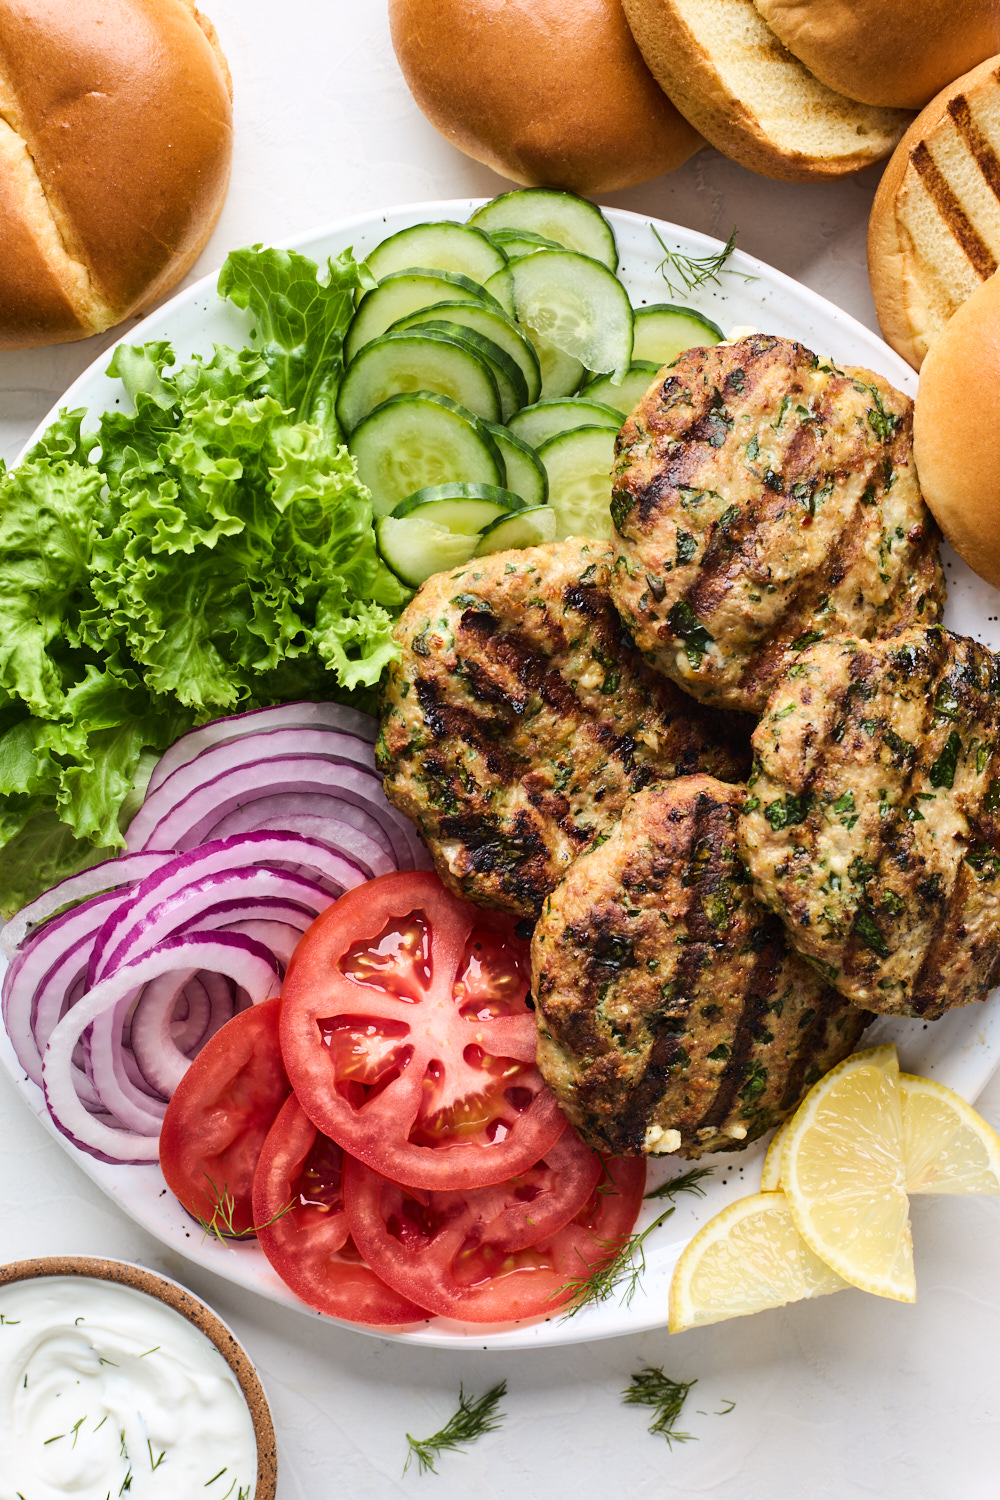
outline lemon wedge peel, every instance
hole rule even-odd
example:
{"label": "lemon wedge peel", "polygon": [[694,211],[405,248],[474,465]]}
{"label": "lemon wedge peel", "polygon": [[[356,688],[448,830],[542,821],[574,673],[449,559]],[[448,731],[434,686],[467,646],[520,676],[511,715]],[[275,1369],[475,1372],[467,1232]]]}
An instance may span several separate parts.
{"label": "lemon wedge peel", "polygon": [[778,1128],[768,1148],[762,1170],[760,1192],[772,1192],[780,1189],[781,1155],[790,1124],[794,1116],[789,1116]]}
{"label": "lemon wedge peel", "polygon": [[793,1117],[782,1150],[780,1178],[795,1224],[809,1247],[850,1285],[893,1300],[914,1302],[916,1291],[903,1155],[903,1126],[896,1047],[887,1045],[852,1054],[828,1073],[810,1091]]}
{"label": "lemon wedge peel", "polygon": [[848,1285],[815,1254],[797,1232],[785,1194],[773,1191],[735,1200],[700,1229],[685,1248],[674,1271],[669,1298],[669,1331],[673,1333],[839,1291]]}
{"label": "lemon wedge peel", "polygon": [[911,1194],[1000,1194],[1000,1135],[956,1093],[933,1080],[902,1073],[899,1078],[903,1125],[903,1150],[907,1191]]}

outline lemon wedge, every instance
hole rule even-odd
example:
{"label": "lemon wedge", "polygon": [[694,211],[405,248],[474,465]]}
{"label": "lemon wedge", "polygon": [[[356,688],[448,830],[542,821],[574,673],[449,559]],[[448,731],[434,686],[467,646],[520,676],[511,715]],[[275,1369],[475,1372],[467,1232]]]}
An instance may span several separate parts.
{"label": "lemon wedge", "polygon": [[772,1139],[767,1151],[762,1171],[760,1189],[762,1193],[777,1191],[780,1187],[781,1155],[790,1124],[793,1116],[789,1116],[780,1126]]}
{"label": "lemon wedge", "polygon": [[900,1073],[899,1083],[902,1103],[903,1151],[907,1191],[911,1194],[1000,1194],[1000,1135],[959,1096],[943,1085],[922,1077]]}
{"label": "lemon wedge", "polygon": [[669,1331],[673,1333],[842,1290],[847,1283],[814,1254],[797,1231],[784,1193],[774,1191],[748,1196],[730,1204],[699,1230],[684,1250],[675,1269],[669,1297]]}
{"label": "lemon wedge", "polygon": [[839,1064],[813,1087],[792,1118],[782,1149],[780,1180],[795,1224],[808,1246],[849,1284],[890,1299],[913,1302],[916,1294],[904,1164],[903,1119],[896,1048],[886,1045],[855,1053]]}

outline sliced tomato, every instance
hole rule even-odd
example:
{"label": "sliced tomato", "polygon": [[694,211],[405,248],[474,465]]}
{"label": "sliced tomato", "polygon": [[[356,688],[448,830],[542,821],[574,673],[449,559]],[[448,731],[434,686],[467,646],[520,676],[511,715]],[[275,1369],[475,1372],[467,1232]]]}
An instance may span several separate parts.
{"label": "sliced tomato", "polygon": [[[473,1323],[505,1322],[551,1314],[569,1299],[568,1283],[615,1255],[632,1229],[641,1206],[646,1166],[641,1158],[615,1159],[604,1165],[569,1130],[537,1167],[510,1183],[460,1194],[404,1188],[351,1159],[345,1170],[345,1203],[352,1236],[368,1262],[401,1294],[413,1297],[438,1315]],[[583,1203],[578,1195],[582,1177],[563,1141],[575,1141],[592,1164],[582,1181],[589,1183]],[[576,1204],[571,1217],[557,1224],[556,1202],[561,1187],[568,1201],[568,1178],[572,1178]],[[538,1212],[535,1226],[516,1198],[523,1183],[539,1193],[529,1208]]]}
{"label": "sliced tomato", "polygon": [[527,944],[515,936],[512,921],[458,901],[432,873],[402,871],[374,879],[341,897],[309,927],[292,956],[282,991],[281,1047],[296,1096],[319,1129],[382,1175],[412,1186],[446,1190],[500,1183],[532,1166],[566,1128],[564,1118],[535,1065],[536,1025],[526,1002],[530,970]]}
{"label": "sliced tomato", "polygon": [[160,1164],[168,1186],[192,1215],[224,1232],[246,1235],[254,1223],[251,1198],[254,1174],[264,1140],[291,1090],[278,1043],[279,1000],[273,1000],[253,1007],[229,1020],[202,1049],[178,1085],[168,1105],[159,1139]]}
{"label": "sliced tomato", "polygon": [[263,1145],[254,1182],[253,1208],[260,1246],[278,1275],[302,1300],[326,1314],[358,1323],[387,1326],[425,1320],[427,1311],[388,1286],[363,1261],[351,1239],[343,1201],[344,1151],[332,1141],[318,1132],[293,1095],[285,1103]]}

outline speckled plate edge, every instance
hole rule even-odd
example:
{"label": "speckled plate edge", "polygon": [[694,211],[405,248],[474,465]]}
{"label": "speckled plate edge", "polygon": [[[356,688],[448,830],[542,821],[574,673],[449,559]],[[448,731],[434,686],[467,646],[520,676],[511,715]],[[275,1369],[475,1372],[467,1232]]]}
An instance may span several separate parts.
{"label": "speckled plate edge", "polygon": [[[698,1228],[736,1196],[757,1190],[765,1145],[759,1142],[745,1151],[702,1160],[716,1171],[703,1199],[684,1196],[667,1224],[645,1246],[646,1270],[628,1305],[613,1299],[570,1318],[560,1315],[526,1324],[474,1326],[436,1318],[405,1331],[340,1324],[385,1339],[448,1349],[543,1348],[639,1332],[666,1324],[669,1283],[678,1256]],[[683,299],[725,329],[748,325],[798,340],[841,363],[875,369],[912,397],[917,389],[917,375],[879,337],[848,314],[793,279],[737,250],[719,283],[709,283]],[[93,1181],[144,1229],[200,1266],[307,1317],[324,1318],[291,1295],[254,1244],[226,1245],[204,1237],[168,1192],[157,1166],[117,1167],[98,1162],[65,1140],[50,1120],[40,1091],[23,1075],[6,1035],[0,1031],[0,1061],[36,1117]],[[930,1024],[884,1017],[865,1033],[864,1043],[894,1040],[906,1070],[932,1076],[974,1102],[1000,1060],[1000,990],[985,1001]],[[216,297],[216,272],[176,295],[118,340],[129,344],[168,337],[182,357],[194,352],[210,355],[213,342],[245,343],[252,320]],[[722,242],[686,228],[624,210],[604,209],[619,240],[620,274],[636,304],[679,301],[656,274],[664,244],[694,258],[717,254]],[[426,220],[465,219],[484,199],[458,199],[411,204],[348,218],[279,242],[321,260],[352,245],[360,257],[389,234]],[[950,594],[945,619],[948,626],[1000,650],[1000,596],[943,548]],[[86,406],[92,418],[123,402],[120,384],[103,375],[112,354],[110,347],[78,378],[25,446],[29,448],[62,407]],[[671,1159],[650,1164],[650,1186],[685,1171],[686,1163]],[[663,1206],[654,1202],[644,1207],[637,1227],[645,1228]]]}
{"label": "speckled plate edge", "polygon": [[79,1277],[127,1286],[164,1303],[182,1316],[208,1338],[229,1365],[240,1387],[253,1423],[257,1453],[257,1474],[254,1500],[274,1500],[277,1484],[277,1452],[274,1428],[268,1402],[254,1364],[227,1324],[210,1308],[181,1284],[136,1264],[119,1260],[75,1255],[28,1259],[0,1266],[0,1287],[27,1280],[60,1277]]}

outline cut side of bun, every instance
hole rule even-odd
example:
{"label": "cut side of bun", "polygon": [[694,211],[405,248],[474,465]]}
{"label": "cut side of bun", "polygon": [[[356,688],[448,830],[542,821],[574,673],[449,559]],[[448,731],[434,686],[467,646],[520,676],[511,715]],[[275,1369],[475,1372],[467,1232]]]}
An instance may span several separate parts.
{"label": "cut side of bun", "polygon": [[389,0],[389,18],[394,49],[402,72],[418,106],[434,127],[460,150],[517,183],[597,193],[623,189],[675,169],[705,144],[652,78],[629,31],[618,0],[468,0]]}
{"label": "cut side of bun", "polygon": [[978,575],[1000,589],[1000,277],[994,275],[972,293],[934,342],[921,368],[914,424],[914,454],[922,493],[948,541]]}
{"label": "cut side of bun", "polygon": [[103,330],[144,309],[173,286],[195,261],[217,220],[228,184],[232,138],[230,84],[212,27],[200,18],[190,0],[73,0],[71,5],[53,5],[50,0],[0,0],[0,349],[72,341]]}
{"label": "cut side of bun", "polygon": [[915,368],[920,368],[925,355],[959,306],[996,271],[1000,259],[1000,57],[993,57],[947,87],[921,112],[896,149],[876,194],[869,226],[868,249],[869,271],[879,324],[888,343]]}
{"label": "cut side of bun", "polygon": [[714,146],[753,171],[781,180],[806,181],[836,178],[861,170],[889,154],[911,118],[907,112],[877,108],[848,99],[823,85],[784,47],[749,0],[623,0],[628,21],[650,70],[684,115]]}
{"label": "cut side of bun", "polygon": [[856,0],[755,0],[758,9],[785,46],[828,86],[856,100],[878,105],[920,109],[948,84],[1000,50],[1000,9],[995,0]]}

